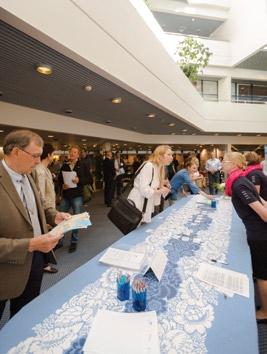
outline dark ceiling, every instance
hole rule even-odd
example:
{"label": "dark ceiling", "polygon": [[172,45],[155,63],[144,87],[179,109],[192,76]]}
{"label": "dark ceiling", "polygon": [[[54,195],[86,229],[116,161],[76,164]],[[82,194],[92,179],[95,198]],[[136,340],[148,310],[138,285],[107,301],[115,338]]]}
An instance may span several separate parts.
{"label": "dark ceiling", "polygon": [[[0,21],[0,66],[1,74],[0,83],[1,99],[6,102],[12,103],[58,114],[72,116],[80,119],[147,134],[181,134],[183,129],[187,129],[188,134],[199,133],[198,130],[157,108],[93,72],[20,31],[2,21]],[[46,76],[38,74],[35,69],[36,64],[41,62],[51,65],[53,69],[52,75]],[[111,104],[111,98],[122,97],[122,104]],[[84,90],[84,85],[92,85],[92,91],[88,92]],[[156,118],[147,118],[148,113],[156,113]],[[175,127],[168,127],[169,123],[174,123]],[[65,113],[66,110],[71,110],[72,114]]]}

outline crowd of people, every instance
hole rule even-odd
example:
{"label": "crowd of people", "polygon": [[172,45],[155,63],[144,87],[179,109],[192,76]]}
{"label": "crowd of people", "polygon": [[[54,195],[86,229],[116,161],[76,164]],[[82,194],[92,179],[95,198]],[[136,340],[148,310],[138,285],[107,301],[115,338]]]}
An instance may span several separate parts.
{"label": "crowd of people", "polygon": [[[94,162],[94,175],[91,157],[77,146],[72,146],[67,157],[60,163],[53,160],[54,149],[51,144],[45,144],[39,135],[27,130],[18,130],[6,135],[3,146],[4,157],[0,164],[0,194],[2,209],[0,220],[0,319],[3,312],[6,301],[10,299],[10,312],[12,316],[39,294],[42,280],[43,272],[55,273],[58,269],[54,267],[55,260],[54,251],[63,245],[64,236],[59,234],[52,236],[48,231],[59,223],[70,217],[69,213],[78,214],[82,212],[85,204],[84,195],[85,186],[91,186],[92,190],[96,187],[96,179],[104,181],[104,204],[108,207],[112,207],[113,198],[120,196],[127,181],[127,166],[118,151],[114,157],[111,151],[106,151],[104,159],[100,154]],[[136,156],[133,161],[131,175],[136,176],[133,187],[128,197],[141,212],[147,199],[146,209],[143,215],[142,223],[149,223],[152,217],[162,210],[165,206],[174,202],[178,195],[200,194],[209,199],[213,199],[218,192],[218,185],[226,176],[226,186],[225,193],[232,198],[233,205],[245,226],[252,259],[253,273],[256,279],[261,301],[261,307],[257,313],[257,320],[267,322],[267,237],[267,178],[263,172],[258,155],[254,152],[243,154],[235,152],[228,153],[219,160],[212,152],[205,166],[208,182],[209,194],[204,191],[205,177],[199,171],[199,159],[193,154],[188,156],[183,166],[179,166],[178,161],[174,159],[171,147],[167,145],[159,145],[143,162]],[[72,230],[69,248],[69,253],[76,252],[79,239],[78,230]]]}

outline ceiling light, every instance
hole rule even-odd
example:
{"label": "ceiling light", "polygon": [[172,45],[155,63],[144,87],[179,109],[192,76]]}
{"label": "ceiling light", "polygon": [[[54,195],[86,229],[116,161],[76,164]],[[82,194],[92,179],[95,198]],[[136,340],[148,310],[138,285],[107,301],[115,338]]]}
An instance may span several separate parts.
{"label": "ceiling light", "polygon": [[154,113],[151,113],[147,114],[147,117],[150,118],[155,118],[156,116],[156,114]]}
{"label": "ceiling light", "polygon": [[191,21],[194,22],[195,22],[195,18],[192,18]]}
{"label": "ceiling light", "polygon": [[81,145],[85,146],[88,144],[84,143]]}
{"label": "ceiling light", "polygon": [[5,131],[1,129],[0,132],[1,133],[3,133]]}
{"label": "ceiling light", "polygon": [[172,132],[171,135],[176,135],[176,133],[174,132]]}
{"label": "ceiling light", "polygon": [[237,136],[242,136],[241,132],[240,134],[237,134]]}
{"label": "ceiling light", "polygon": [[74,113],[73,112],[71,109],[67,109],[66,108],[65,113],[70,114]]}
{"label": "ceiling light", "polygon": [[258,137],[259,137],[262,135],[260,134],[255,135]]}
{"label": "ceiling light", "polygon": [[117,98],[113,98],[112,97],[111,102],[115,104],[120,104],[122,102],[122,98],[120,97],[115,97]]}
{"label": "ceiling light", "polygon": [[213,135],[217,136],[220,134],[216,133]]}
{"label": "ceiling light", "polygon": [[48,135],[48,138],[53,138],[55,136],[51,135]]}
{"label": "ceiling light", "polygon": [[94,143],[93,148],[97,147],[97,144],[95,144]]}
{"label": "ceiling light", "polygon": [[86,139],[81,139],[81,141],[86,142],[88,140]]}
{"label": "ceiling light", "polygon": [[104,122],[108,124],[112,123],[112,121],[111,120],[107,120],[107,121]]}
{"label": "ceiling light", "polygon": [[182,132],[187,132],[187,129],[182,129]]}
{"label": "ceiling light", "polygon": [[88,92],[92,91],[92,86],[90,85],[85,85],[84,88],[84,90]]}
{"label": "ceiling light", "polygon": [[47,64],[40,63],[36,65],[36,71],[41,74],[46,75],[51,75],[52,73],[52,67],[48,64]]}
{"label": "ceiling light", "polygon": [[175,123],[169,123],[168,126],[171,127],[175,126]]}
{"label": "ceiling light", "polygon": [[262,48],[262,51],[267,51],[267,46],[266,46]]}

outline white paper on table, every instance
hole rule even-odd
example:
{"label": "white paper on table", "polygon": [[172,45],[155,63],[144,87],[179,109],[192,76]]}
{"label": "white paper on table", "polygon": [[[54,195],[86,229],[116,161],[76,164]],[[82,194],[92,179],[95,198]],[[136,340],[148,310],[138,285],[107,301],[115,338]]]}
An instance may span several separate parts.
{"label": "white paper on table", "polygon": [[227,269],[205,263],[201,263],[198,270],[195,274],[195,277],[205,282],[218,288],[221,292],[238,294],[245,297],[249,298],[249,282],[248,278],[246,274],[237,272]]}
{"label": "white paper on table", "polygon": [[145,268],[142,273],[145,274],[150,270],[152,271],[158,280],[159,282],[161,279],[163,274],[168,260],[165,254],[162,250],[159,250],[154,256],[151,261],[152,262],[149,262]]}
{"label": "white paper on table", "polygon": [[72,182],[73,178],[77,177],[77,175],[76,171],[62,171],[63,178],[64,184],[68,185],[68,188],[76,188],[77,186],[77,184]]}
{"label": "white paper on table", "polygon": [[63,234],[67,232],[75,229],[86,228],[91,225],[90,217],[88,213],[84,212],[85,213],[77,214],[72,216],[68,219],[63,221],[51,230],[50,229],[49,234],[53,235],[61,233]]}
{"label": "white paper on table", "polygon": [[160,354],[158,334],[157,316],[155,311],[136,313],[121,313],[104,310],[99,310],[95,318],[94,319],[92,327],[86,340],[83,349],[84,354]]}
{"label": "white paper on table", "polygon": [[144,262],[145,256],[145,255],[146,254],[129,251],[122,250],[110,247],[105,253],[98,261],[112,266],[118,267],[135,270],[138,271],[142,268]]}

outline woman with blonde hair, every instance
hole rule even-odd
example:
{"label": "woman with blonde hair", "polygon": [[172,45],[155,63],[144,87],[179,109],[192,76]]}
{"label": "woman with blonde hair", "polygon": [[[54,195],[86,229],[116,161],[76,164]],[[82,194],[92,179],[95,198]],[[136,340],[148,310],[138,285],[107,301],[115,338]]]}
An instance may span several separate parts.
{"label": "woman with blonde hair", "polygon": [[223,170],[228,176],[226,183],[226,194],[231,196],[233,205],[238,215],[242,220],[246,229],[248,244],[250,248],[252,263],[254,277],[257,279],[257,285],[262,308],[256,312],[257,323],[267,323],[267,238],[267,209],[264,205],[264,201],[260,197],[253,183],[245,176],[244,169],[246,165],[246,160],[244,156],[237,152],[232,152],[226,154],[223,160]]}
{"label": "woman with blonde hair", "polygon": [[142,221],[147,223],[151,221],[151,217],[154,211],[156,206],[160,205],[161,197],[165,197],[171,190],[166,186],[167,183],[165,173],[165,166],[169,165],[172,160],[172,151],[170,147],[166,145],[161,145],[156,148],[147,161],[143,163],[139,170],[140,171],[136,177],[134,181],[134,187],[129,194],[128,199],[132,200],[137,208],[142,211],[146,198],[147,202],[146,209]]}

